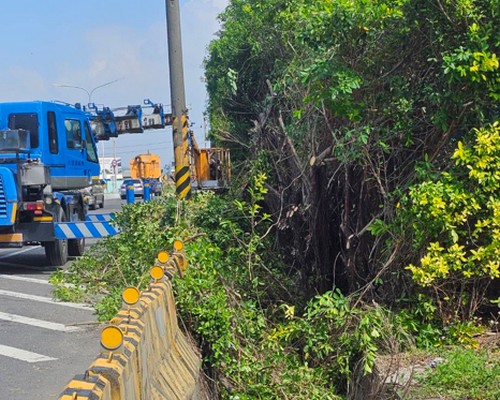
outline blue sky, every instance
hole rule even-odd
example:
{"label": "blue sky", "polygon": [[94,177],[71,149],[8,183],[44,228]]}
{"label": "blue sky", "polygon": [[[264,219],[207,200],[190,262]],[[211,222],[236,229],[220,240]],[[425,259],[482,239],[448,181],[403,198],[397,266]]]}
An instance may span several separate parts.
{"label": "blue sky", "polygon": [[[78,102],[87,103],[88,95],[82,90],[56,86],[62,84],[82,87],[90,91],[97,86],[115,80],[119,81],[93,91],[92,102],[113,108],[142,103],[145,98],[170,105],[170,93],[166,31],[165,0],[86,0],[82,2],[63,0],[17,0],[1,2],[0,45],[0,102],[32,100],[56,100],[72,103]],[[226,5],[229,0],[180,0],[186,99],[191,121],[200,145],[203,145],[203,115],[206,99],[202,65],[208,43],[220,27],[216,18]],[[137,154],[149,151],[160,155],[163,165],[173,161],[172,133],[170,128],[136,135],[122,135],[114,141],[101,142],[98,146],[99,155],[112,156],[115,147],[117,157],[122,157],[124,165],[128,165],[128,160]]]}

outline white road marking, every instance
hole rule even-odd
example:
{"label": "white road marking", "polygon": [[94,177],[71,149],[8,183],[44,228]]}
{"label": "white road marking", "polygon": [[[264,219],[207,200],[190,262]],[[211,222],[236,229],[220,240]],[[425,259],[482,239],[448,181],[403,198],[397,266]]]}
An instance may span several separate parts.
{"label": "white road marking", "polygon": [[58,359],[54,358],[35,353],[16,348],[4,345],[0,345],[0,356],[4,356],[24,361],[29,363],[33,363],[47,361],[53,361]]}
{"label": "white road marking", "polygon": [[4,254],[0,255],[0,259],[6,258],[21,254],[26,252],[31,251],[35,249],[39,249],[41,247],[39,246],[34,246],[32,247],[28,247],[18,251],[12,253]]}
{"label": "white road marking", "polygon": [[51,285],[47,280],[32,278],[20,276],[3,274],[0,274],[0,278],[6,279],[15,280],[33,283],[40,284],[44,284]]}
{"label": "white road marking", "polygon": [[2,320],[29,325],[39,327],[56,331],[67,332],[65,333],[81,331],[82,329],[77,327],[73,327],[58,323],[31,318],[17,315],[13,314],[0,312],[0,320]]}
{"label": "white road marking", "polygon": [[63,302],[59,302],[55,301],[50,298],[22,293],[8,291],[0,289],[0,295],[30,300],[46,303],[63,306],[79,309],[90,310],[92,309],[91,305],[79,303]]}
{"label": "white road marking", "polygon": [[[0,274],[0,279],[5,278],[3,279],[7,279],[21,281],[38,284],[42,284],[54,286],[47,280],[39,279],[20,276],[5,274]],[[69,283],[65,283],[61,284],[61,286],[69,288],[73,288],[77,287],[73,284]],[[85,285],[82,285],[78,286],[82,289],[84,289]]]}

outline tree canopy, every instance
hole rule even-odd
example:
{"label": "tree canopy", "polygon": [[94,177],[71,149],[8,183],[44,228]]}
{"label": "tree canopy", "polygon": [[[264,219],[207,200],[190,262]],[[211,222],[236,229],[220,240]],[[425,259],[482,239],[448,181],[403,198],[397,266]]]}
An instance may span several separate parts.
{"label": "tree canopy", "polygon": [[[416,248],[411,222],[420,218],[418,213],[402,213],[399,208],[412,187],[425,181],[434,182],[455,163],[452,158],[458,141],[472,145],[475,136],[498,118],[500,91],[499,48],[500,38],[498,24],[500,9],[498,0],[232,0],[220,18],[223,24],[218,38],[211,43],[206,61],[206,74],[212,139],[231,144],[240,162],[257,160],[268,175],[266,205],[274,219],[280,247],[298,273],[298,277],[311,294],[338,287],[354,292],[382,275],[386,284],[379,287],[377,294],[394,296],[394,290],[401,294],[401,282],[394,289],[389,280],[403,273],[400,266],[418,264],[425,246],[435,239],[428,234]],[[426,191],[424,185],[414,191]]]}

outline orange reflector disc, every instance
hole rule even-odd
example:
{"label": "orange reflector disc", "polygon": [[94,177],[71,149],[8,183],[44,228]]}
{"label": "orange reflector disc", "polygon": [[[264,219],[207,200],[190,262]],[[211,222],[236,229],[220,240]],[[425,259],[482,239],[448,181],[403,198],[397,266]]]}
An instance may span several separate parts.
{"label": "orange reflector disc", "polygon": [[163,278],[164,274],[163,268],[158,266],[154,266],[151,270],[150,273],[151,277],[156,280],[159,280]]}
{"label": "orange reflector disc", "polygon": [[179,240],[175,240],[173,245],[175,250],[177,251],[181,251],[183,248],[183,243]]}
{"label": "orange reflector disc", "polygon": [[123,333],[119,327],[115,326],[109,326],[104,328],[101,334],[101,344],[104,349],[111,351],[118,349],[121,345],[123,341]]}
{"label": "orange reflector disc", "polygon": [[164,251],[162,251],[158,253],[157,258],[160,263],[166,263],[168,261],[169,257],[168,253]]}
{"label": "orange reflector disc", "polygon": [[133,305],[137,303],[139,299],[140,295],[140,293],[138,289],[134,287],[128,287],[123,291],[122,296],[122,300],[128,305]]}

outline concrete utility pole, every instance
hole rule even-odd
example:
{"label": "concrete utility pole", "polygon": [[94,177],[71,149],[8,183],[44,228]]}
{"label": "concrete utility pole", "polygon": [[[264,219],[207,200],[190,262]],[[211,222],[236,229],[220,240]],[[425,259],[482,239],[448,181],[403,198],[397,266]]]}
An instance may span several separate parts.
{"label": "concrete utility pole", "polygon": [[175,166],[175,172],[176,192],[179,199],[188,198],[191,196],[191,186],[190,169],[188,153],[188,121],[185,96],[183,66],[181,40],[180,17],[179,4],[178,0],[166,0],[167,33],[170,76],[171,97],[173,124],[173,135]]}

